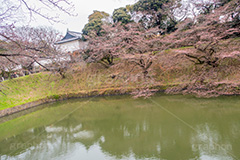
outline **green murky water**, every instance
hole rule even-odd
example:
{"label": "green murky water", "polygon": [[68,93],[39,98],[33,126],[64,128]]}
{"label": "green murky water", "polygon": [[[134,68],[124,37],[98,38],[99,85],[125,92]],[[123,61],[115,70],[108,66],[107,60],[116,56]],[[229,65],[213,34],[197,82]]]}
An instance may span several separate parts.
{"label": "green murky water", "polygon": [[0,159],[20,159],[33,160],[37,159],[42,160],[52,159],[57,160],[88,160],[137,159],[196,160],[227,160],[240,159],[240,97],[225,97],[210,99],[198,99],[188,96],[173,96],[159,95],[149,99],[132,99],[127,96],[107,97],[93,98],[82,100],[70,100],[42,106],[33,112],[20,117],[16,117],[11,120],[1,119],[0,130]]}

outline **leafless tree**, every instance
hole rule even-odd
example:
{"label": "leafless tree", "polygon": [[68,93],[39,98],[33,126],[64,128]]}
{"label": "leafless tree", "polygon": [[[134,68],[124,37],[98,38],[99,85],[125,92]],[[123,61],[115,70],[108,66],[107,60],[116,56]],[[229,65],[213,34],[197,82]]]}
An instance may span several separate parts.
{"label": "leafless tree", "polygon": [[[61,38],[59,32],[49,27],[41,27],[37,28],[27,27],[18,27],[14,29],[10,28],[1,35],[6,39],[1,43],[0,62],[5,65],[1,65],[2,72],[6,71],[6,69],[9,71],[13,70],[17,70],[24,69],[30,71],[33,69],[33,65],[38,66],[39,69],[47,70],[52,71],[58,71],[62,76],[62,69],[60,70],[61,66],[63,66],[64,62],[68,60],[68,55],[61,52],[58,46],[54,45],[55,42]],[[65,68],[66,66],[62,67]]]}
{"label": "leafless tree", "polygon": [[[44,18],[50,22],[60,22],[59,16],[46,11],[49,10],[57,10],[72,16],[74,15],[74,8],[73,3],[68,0],[38,0],[33,3],[29,0],[7,0],[9,1],[2,0],[0,8],[0,41],[1,39],[0,53],[1,69],[4,70],[11,68],[15,68],[16,66],[21,65],[25,68],[29,68],[35,63],[49,71],[51,69],[41,62],[42,59],[49,59],[56,64],[57,64],[57,58],[62,60],[66,57],[63,57],[54,45],[54,42],[59,35],[57,32],[51,29],[22,27],[22,28],[15,27],[15,24],[20,21],[27,23],[31,21],[40,17]],[[27,18],[28,22],[25,22]],[[60,62],[58,64],[60,67]]]}
{"label": "leafless tree", "polygon": [[30,21],[35,19],[39,17],[41,17],[50,21],[51,22],[60,22],[59,15],[57,14],[53,15],[53,13],[50,14],[47,10],[57,10],[65,13],[69,15],[74,15],[74,7],[73,3],[68,0],[39,0],[32,2],[29,0],[11,0],[5,1],[7,0],[3,0],[1,1],[0,14],[0,28],[8,26],[15,24],[18,20],[23,21],[24,19],[28,19]]}

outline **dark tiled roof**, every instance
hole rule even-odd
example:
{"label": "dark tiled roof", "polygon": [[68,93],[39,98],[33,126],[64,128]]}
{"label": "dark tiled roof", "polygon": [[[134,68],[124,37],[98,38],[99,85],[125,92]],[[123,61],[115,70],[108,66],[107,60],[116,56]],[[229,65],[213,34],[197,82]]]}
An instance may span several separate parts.
{"label": "dark tiled roof", "polygon": [[82,38],[82,34],[78,32],[70,31],[68,29],[66,34],[60,41],[56,42],[56,44],[60,44],[76,40],[80,40]]}

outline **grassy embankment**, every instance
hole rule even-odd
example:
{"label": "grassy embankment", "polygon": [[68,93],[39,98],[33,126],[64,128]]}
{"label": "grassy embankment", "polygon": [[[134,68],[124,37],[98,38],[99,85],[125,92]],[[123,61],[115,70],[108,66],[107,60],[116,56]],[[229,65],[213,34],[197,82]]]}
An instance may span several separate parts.
{"label": "grassy embankment", "polygon": [[[2,91],[7,95],[0,93],[0,110],[47,98],[58,99],[65,96],[67,98],[78,95],[85,96],[114,94],[115,90],[117,93],[125,93],[135,88],[144,87],[143,79],[141,77],[140,68],[136,67],[132,71],[133,65],[131,64],[115,61],[116,65],[107,69],[101,66],[101,64],[92,64],[84,67],[76,66],[74,67],[73,71],[67,73],[66,78],[62,79],[58,74],[51,74],[47,72],[35,74],[5,81],[1,83],[7,87],[2,87]],[[181,84],[189,84],[199,73],[200,67],[195,67],[183,54],[195,49],[192,46],[175,49],[171,49],[156,53],[156,57],[149,73],[154,81],[148,80],[148,86],[158,86],[158,89],[165,89],[169,86]],[[240,76],[239,69],[240,64],[239,60],[231,59],[226,58],[220,62],[219,69],[215,78],[209,77],[206,81],[222,82],[227,83],[239,83]],[[231,44],[233,45],[240,44],[240,39],[238,38],[222,41],[222,46],[226,45],[232,49]],[[116,77],[112,79],[112,75],[116,75]]]}
{"label": "grassy embankment", "polygon": [[[48,97],[58,99],[62,95],[72,95],[80,93],[81,94],[85,94],[91,96],[92,91],[96,94],[109,94],[114,93],[114,90],[118,90],[122,93],[125,93],[132,89],[139,87],[144,87],[142,84],[142,76],[139,72],[140,69],[136,66],[131,73],[132,68],[133,68],[132,64],[128,64],[124,63],[120,64],[119,65],[117,61],[116,67],[113,67],[106,69],[99,64],[94,64],[88,65],[84,68],[76,68],[71,72],[67,74],[65,79],[62,79],[59,75],[46,72],[30,75],[27,76],[9,80],[2,82],[2,84],[9,88],[3,88],[3,92],[7,95],[0,94],[0,110],[24,104],[30,102],[40,100]],[[161,64],[155,62],[149,74],[154,77],[157,82],[152,82],[152,86],[162,85],[165,86],[175,83],[174,80],[185,72],[186,72],[183,66],[173,67],[168,66],[169,64],[164,62],[168,55],[172,54],[172,50],[168,50],[160,54]],[[112,79],[111,75],[116,75],[116,78]]]}

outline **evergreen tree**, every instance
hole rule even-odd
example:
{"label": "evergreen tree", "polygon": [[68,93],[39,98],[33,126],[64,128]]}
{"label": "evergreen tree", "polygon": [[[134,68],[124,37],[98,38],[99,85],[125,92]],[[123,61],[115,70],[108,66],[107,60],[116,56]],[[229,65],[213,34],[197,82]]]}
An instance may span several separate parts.
{"label": "evergreen tree", "polygon": [[100,36],[102,34],[101,30],[102,32],[102,27],[103,23],[102,19],[107,17],[110,15],[107,13],[102,11],[101,13],[101,11],[97,11],[95,10],[90,16],[89,14],[88,21],[88,22],[84,27],[82,31],[84,35],[91,35],[89,34],[93,32],[97,34],[96,35]]}
{"label": "evergreen tree", "polygon": [[123,7],[120,8],[116,9],[115,9],[113,13],[113,19],[114,23],[121,22],[123,23],[121,24],[126,24],[130,22],[131,22],[131,16],[127,13],[127,9]]}

